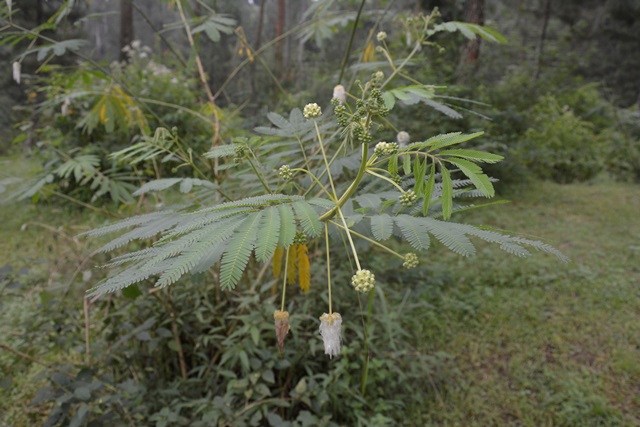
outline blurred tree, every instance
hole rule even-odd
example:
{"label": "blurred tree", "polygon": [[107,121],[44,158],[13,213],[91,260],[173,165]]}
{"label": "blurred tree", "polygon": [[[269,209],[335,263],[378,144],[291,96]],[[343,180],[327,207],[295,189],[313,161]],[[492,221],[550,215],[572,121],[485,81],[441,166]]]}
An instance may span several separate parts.
{"label": "blurred tree", "polygon": [[120,0],[120,52],[119,57],[121,61],[126,61],[127,57],[126,52],[122,49],[126,46],[130,45],[134,38],[133,9],[132,0]]}

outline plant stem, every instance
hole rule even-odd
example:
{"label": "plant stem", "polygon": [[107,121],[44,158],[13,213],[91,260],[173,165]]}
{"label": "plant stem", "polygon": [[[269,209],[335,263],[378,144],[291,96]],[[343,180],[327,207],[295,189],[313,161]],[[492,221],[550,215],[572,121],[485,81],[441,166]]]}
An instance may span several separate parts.
{"label": "plant stem", "polygon": [[362,270],[361,269],[361,265],[360,265],[356,249],[352,239],[351,234],[345,219],[342,213],[340,208],[338,207],[337,211],[343,223],[344,228],[347,232],[347,237],[349,241],[354,257],[358,271]]}
{"label": "plant stem", "polygon": [[328,229],[328,223],[325,222],[325,235],[326,247],[327,267],[327,271],[328,293],[329,311],[329,315],[333,314],[332,313],[332,300],[331,279],[330,256],[330,249]]}
{"label": "plant stem", "polygon": [[356,18],[353,25],[348,44],[342,64],[340,74],[338,80],[338,84],[341,83],[351,50],[356,30],[360,19],[361,13],[365,4],[366,0],[362,0],[362,1],[357,12]]}
{"label": "plant stem", "polygon": [[394,255],[404,260],[405,257],[382,244],[359,233],[350,229],[345,229],[344,226],[333,221],[329,221],[334,225],[345,230],[346,231],[362,239],[367,241],[372,244],[377,246]]}
{"label": "plant stem", "polygon": [[285,307],[285,300],[287,281],[288,261],[290,246],[288,246],[286,251],[285,258],[285,268],[284,273],[283,286],[281,304],[281,311],[283,311],[284,313]]}
{"label": "plant stem", "polygon": [[329,198],[330,199],[335,202],[337,201],[328,191],[322,184],[316,176],[311,172],[305,169],[301,168],[295,168],[290,170],[293,172],[294,171],[300,171],[309,175],[321,188]]}
{"label": "plant stem", "polygon": [[334,197],[334,201],[338,199],[333,180],[331,175],[330,168],[323,145],[322,138],[316,121],[314,118],[314,124],[316,132],[318,139],[319,145],[323,158],[328,177]]}
{"label": "plant stem", "polygon": [[402,192],[404,193],[404,189],[391,179],[389,178],[372,171],[373,170],[367,170],[366,172],[371,175],[377,177],[386,181],[392,184],[393,185]]}
{"label": "plant stem", "polygon": [[[269,187],[262,176],[262,175],[257,169],[250,157],[246,157],[255,174],[267,192],[270,194],[272,193]],[[252,154],[255,159],[255,156],[252,152]]]}
{"label": "plant stem", "polygon": [[177,0],[176,3],[187,37],[189,44],[193,50],[199,76],[208,98],[212,106],[214,120],[213,127],[214,134],[213,139],[213,146],[217,145],[219,141],[220,124],[218,114],[216,108],[216,99],[209,86],[207,80],[203,65],[199,54],[196,48],[194,40],[182,6],[182,0]]}
{"label": "plant stem", "polygon": [[332,208],[326,212],[320,217],[320,221],[326,221],[334,216],[335,214],[353,194],[357,189],[358,186],[365,174],[367,167],[368,148],[367,144],[362,144],[362,157],[360,167],[357,176],[345,192],[336,203],[336,207]]}

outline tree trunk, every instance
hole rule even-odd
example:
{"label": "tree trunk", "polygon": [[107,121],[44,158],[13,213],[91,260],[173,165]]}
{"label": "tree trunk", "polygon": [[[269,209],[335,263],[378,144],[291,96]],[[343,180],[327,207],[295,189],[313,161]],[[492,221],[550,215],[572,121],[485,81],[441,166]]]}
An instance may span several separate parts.
{"label": "tree trunk", "polygon": [[[275,30],[275,37],[278,38],[284,33],[285,21],[286,4],[285,0],[278,0],[278,11]],[[284,68],[283,51],[283,40],[278,40],[275,46],[275,50],[276,68],[279,74],[283,73]]]}
{"label": "tree trunk", "polygon": [[130,45],[134,38],[133,9],[132,0],[120,0],[120,61],[126,61],[128,57],[122,49],[126,46]]}
{"label": "tree trunk", "polygon": [[259,49],[261,44],[262,32],[264,20],[265,4],[267,0],[262,0],[260,1],[259,12],[259,18],[257,26],[256,38],[255,40],[254,49],[257,50]]}
{"label": "tree trunk", "polygon": [[543,54],[544,44],[546,38],[546,34],[551,12],[551,0],[546,0],[544,12],[542,31],[540,37],[538,47],[537,62],[536,66],[535,79],[537,80],[541,71]]}
{"label": "tree trunk", "polygon": [[[484,25],[484,0],[467,0],[465,4],[464,16],[463,21],[480,25]],[[464,46],[461,60],[464,65],[475,65],[479,59],[480,51],[480,39],[476,38],[475,40],[469,40],[465,46]]]}

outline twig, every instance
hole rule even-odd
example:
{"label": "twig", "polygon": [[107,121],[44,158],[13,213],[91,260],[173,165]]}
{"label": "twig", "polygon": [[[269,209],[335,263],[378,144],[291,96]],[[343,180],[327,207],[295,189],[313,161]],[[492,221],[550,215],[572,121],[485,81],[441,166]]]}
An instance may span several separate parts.
{"label": "twig", "polygon": [[52,366],[33,357],[29,355],[18,350],[16,350],[5,344],[1,343],[0,344],[0,348],[26,359],[43,366],[49,368],[53,367]]}

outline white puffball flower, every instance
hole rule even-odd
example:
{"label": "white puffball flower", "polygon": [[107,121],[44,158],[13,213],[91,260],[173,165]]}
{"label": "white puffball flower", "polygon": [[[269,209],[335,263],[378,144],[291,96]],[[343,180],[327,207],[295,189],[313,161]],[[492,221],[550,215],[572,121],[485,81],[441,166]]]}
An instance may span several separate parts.
{"label": "white puffball flower", "polygon": [[378,32],[377,37],[376,35],[378,41],[380,42],[384,41],[387,37],[387,33],[383,31],[379,31],[381,32]]}
{"label": "white puffball flower", "polygon": [[397,141],[400,147],[402,147],[409,143],[410,139],[410,135],[405,131],[399,131],[397,135]]}
{"label": "white puffball flower", "polygon": [[343,85],[339,84],[334,87],[333,92],[333,99],[336,99],[340,104],[344,104],[346,101],[346,93],[345,88]]}
{"label": "white puffball flower", "polygon": [[330,356],[330,358],[339,354],[341,349],[341,331],[342,319],[340,314],[336,312],[330,314],[324,313],[320,318],[321,323],[319,329],[324,345],[325,354]]}
{"label": "white puffball flower", "polygon": [[19,85],[21,81],[21,63],[16,61],[17,62],[13,62],[12,66],[13,74],[13,78]]}

